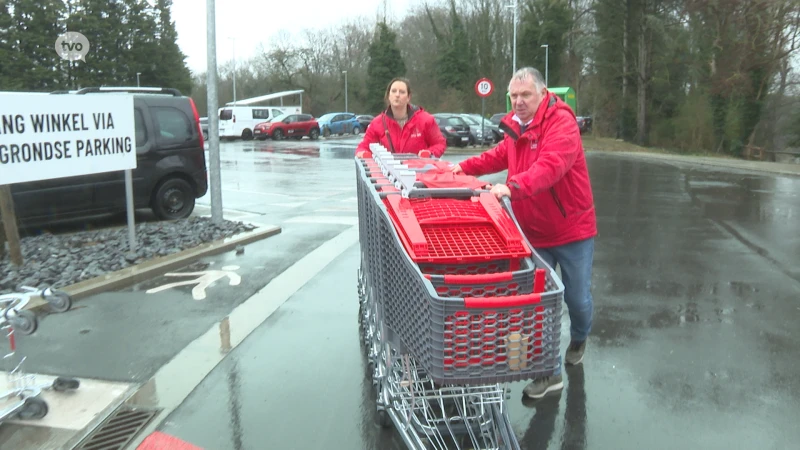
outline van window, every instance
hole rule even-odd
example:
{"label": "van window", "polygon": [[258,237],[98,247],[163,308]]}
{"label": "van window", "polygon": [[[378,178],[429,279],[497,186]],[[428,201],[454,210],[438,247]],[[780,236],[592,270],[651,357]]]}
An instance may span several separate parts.
{"label": "van window", "polygon": [[231,109],[223,109],[220,114],[219,119],[222,120],[231,120],[233,115]]}
{"label": "van window", "polygon": [[267,109],[253,109],[252,111],[252,115],[253,119],[265,119],[263,120],[269,119],[269,110]]}
{"label": "van window", "polygon": [[152,107],[154,121],[156,128],[156,134],[157,140],[160,145],[181,144],[192,139],[193,135],[191,123],[186,115],[181,111],[175,108],[163,107]]}
{"label": "van window", "polygon": [[146,144],[148,137],[143,115],[141,109],[135,107],[135,125],[136,147],[140,147]]}

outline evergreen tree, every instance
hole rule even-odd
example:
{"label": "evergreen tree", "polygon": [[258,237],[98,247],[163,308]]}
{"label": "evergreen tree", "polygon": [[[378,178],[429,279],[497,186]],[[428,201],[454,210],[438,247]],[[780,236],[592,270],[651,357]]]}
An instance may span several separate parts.
{"label": "evergreen tree", "polygon": [[63,14],[64,4],[62,0],[9,0],[6,6],[6,11],[13,9],[11,16],[11,26],[5,38],[10,46],[11,57],[2,61],[11,80],[8,85],[14,89],[45,92],[60,89],[62,85],[64,65],[55,50],[55,43],[58,37],[63,31],[60,20]]}
{"label": "evergreen tree", "polygon": [[445,37],[437,32],[437,36],[441,50],[437,72],[440,86],[445,89],[451,88],[463,92],[469,92],[474,76],[471,53],[465,28],[456,8],[455,0],[450,0],[450,19],[451,19],[449,36]]}
{"label": "evergreen tree", "polygon": [[[566,34],[572,26],[572,13],[566,0],[530,0],[521,16],[521,24],[517,49],[517,68],[528,66],[536,67],[544,76],[547,68],[548,83],[551,87],[561,85],[561,68],[562,58],[566,50]],[[547,49],[541,48],[545,44],[549,45]]]}
{"label": "evergreen tree", "polygon": [[16,42],[11,43],[14,37],[12,29],[13,21],[8,4],[6,0],[0,0],[0,60],[3,64],[0,64],[0,91],[7,90],[18,90],[20,87],[21,78],[13,76],[11,69],[11,63],[13,58],[17,58],[15,51]]}
{"label": "evergreen tree", "polygon": [[172,21],[170,9],[172,4],[172,0],[157,0],[156,9],[158,15],[157,38],[158,48],[152,59],[157,63],[157,70],[151,74],[158,86],[175,88],[185,95],[191,94],[192,82],[191,73],[185,62],[186,56],[180,49],[177,43],[177,33],[174,22]]}
{"label": "evergreen tree", "polygon": [[119,0],[78,0],[69,6],[70,13],[66,23],[68,31],[79,32],[86,36],[90,44],[90,50],[83,61],[73,62],[71,71],[73,87],[77,88],[99,86],[117,86],[125,83],[129,78],[129,68],[127,62],[129,51],[127,44],[128,37],[135,31],[127,27],[124,22],[125,14],[125,5]]}
{"label": "evergreen tree", "polygon": [[406,75],[406,66],[396,43],[396,33],[392,31],[384,21],[377,24],[377,28],[372,42],[369,47],[369,61],[367,71],[367,80],[368,104],[371,112],[378,112],[384,109],[384,96],[386,86],[392,78]]}

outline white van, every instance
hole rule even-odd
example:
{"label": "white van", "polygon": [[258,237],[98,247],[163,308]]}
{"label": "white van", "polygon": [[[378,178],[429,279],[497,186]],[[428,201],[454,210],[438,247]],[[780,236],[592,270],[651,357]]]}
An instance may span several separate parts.
{"label": "white van", "polygon": [[253,130],[258,123],[266,122],[277,116],[295,108],[288,108],[265,106],[260,107],[246,106],[226,106],[219,109],[219,134],[220,138],[240,138],[247,140],[253,139]]}
{"label": "white van", "polygon": [[[253,130],[257,124],[271,120],[275,117],[284,113],[293,114],[302,114],[302,106],[287,106],[283,104],[285,96],[299,96],[299,105],[303,105],[302,98],[303,90],[293,90],[273,93],[228,103],[224,107],[219,109],[219,132],[220,138],[241,138],[248,140],[253,139]],[[280,106],[250,106],[257,103],[280,100]]]}

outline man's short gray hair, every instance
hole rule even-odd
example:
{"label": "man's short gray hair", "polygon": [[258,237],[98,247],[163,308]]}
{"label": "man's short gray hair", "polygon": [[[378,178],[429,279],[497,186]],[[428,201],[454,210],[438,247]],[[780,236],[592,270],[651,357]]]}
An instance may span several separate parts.
{"label": "man's short gray hair", "polygon": [[525,81],[529,79],[533,80],[536,90],[538,91],[546,87],[545,81],[541,73],[536,69],[532,67],[524,67],[519,69],[513,74],[511,79],[509,83],[509,91],[510,89],[510,85],[514,80]]}

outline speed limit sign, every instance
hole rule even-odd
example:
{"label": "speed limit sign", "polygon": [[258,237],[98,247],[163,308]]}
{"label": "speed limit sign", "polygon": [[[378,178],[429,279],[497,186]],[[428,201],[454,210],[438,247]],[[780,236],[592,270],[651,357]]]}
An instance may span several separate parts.
{"label": "speed limit sign", "polygon": [[483,97],[488,97],[493,91],[493,85],[491,81],[487,78],[483,78],[478,80],[475,86],[475,90],[478,96]]}

